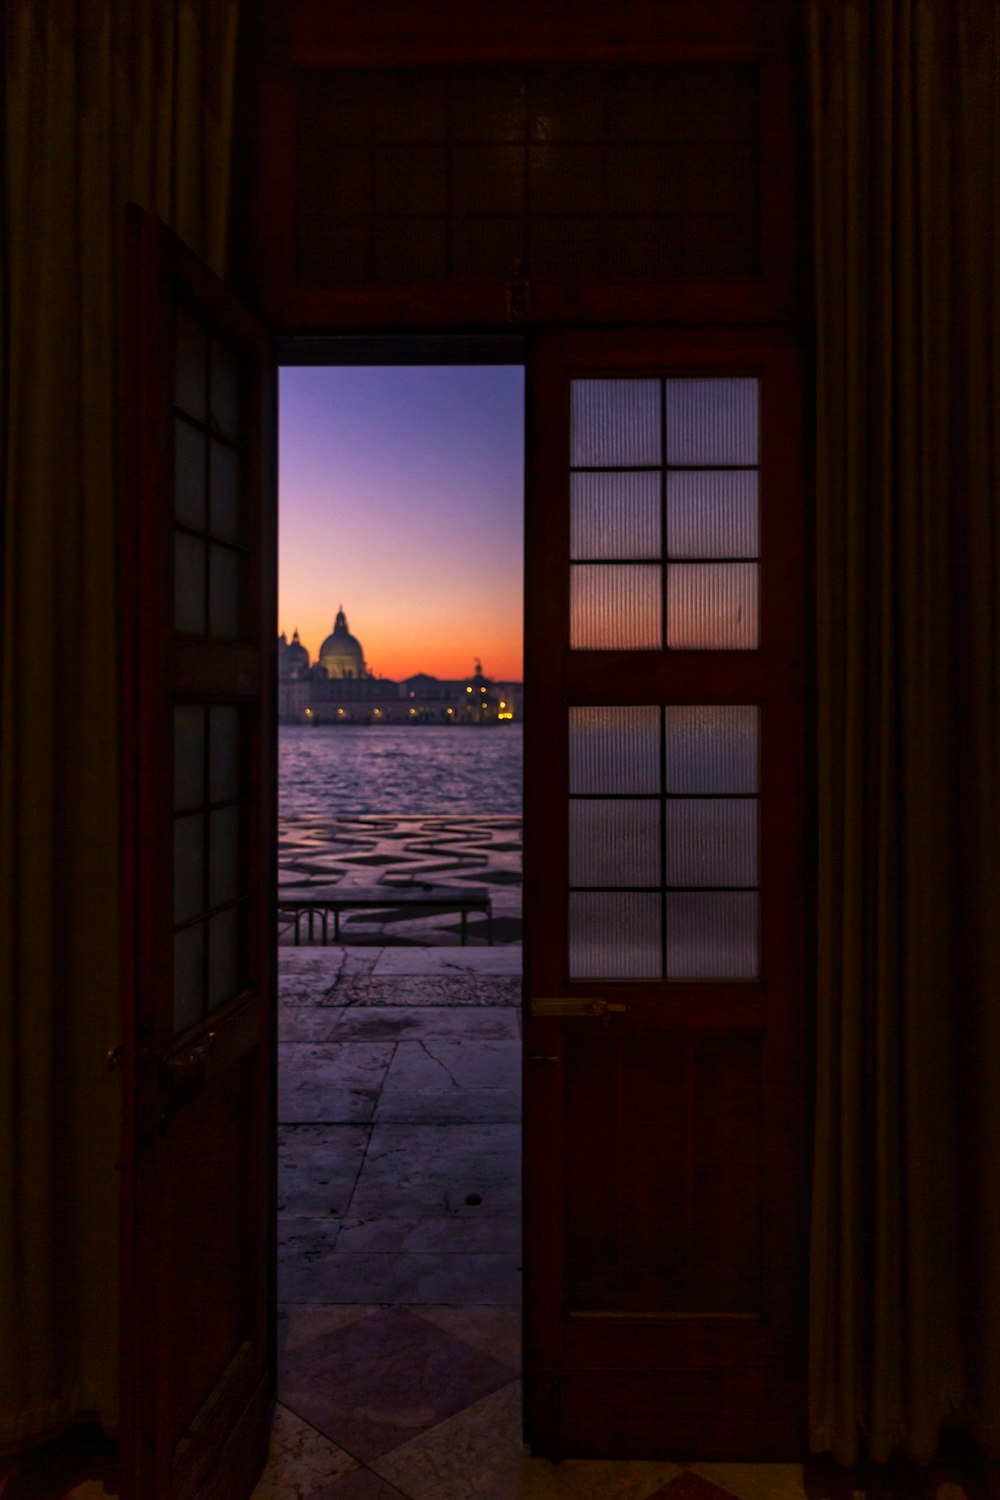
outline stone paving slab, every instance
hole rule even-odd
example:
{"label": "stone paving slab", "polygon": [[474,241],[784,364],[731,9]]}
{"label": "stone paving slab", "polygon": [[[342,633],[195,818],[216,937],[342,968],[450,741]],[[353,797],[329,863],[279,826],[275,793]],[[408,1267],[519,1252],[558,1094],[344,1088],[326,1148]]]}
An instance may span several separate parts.
{"label": "stone paving slab", "polygon": [[443,1005],[432,1000],[371,1005],[335,1005],[332,995],[323,1003],[293,1006],[279,1015],[279,1039],[290,1041],[379,1041],[419,1039],[425,1042],[451,1039],[472,1045],[485,1040],[517,1041],[520,1034],[520,1010],[518,1005]]}

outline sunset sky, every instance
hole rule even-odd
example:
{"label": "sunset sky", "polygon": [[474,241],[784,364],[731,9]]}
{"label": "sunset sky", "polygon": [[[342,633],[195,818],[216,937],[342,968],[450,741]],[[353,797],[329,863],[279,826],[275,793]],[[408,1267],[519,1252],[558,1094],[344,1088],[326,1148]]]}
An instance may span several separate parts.
{"label": "sunset sky", "polygon": [[279,629],[298,632],[314,660],[341,604],[374,673],[397,680],[421,670],[447,679],[466,676],[479,656],[488,676],[506,681],[522,677],[523,371],[520,367],[285,368],[280,373],[280,466]]}

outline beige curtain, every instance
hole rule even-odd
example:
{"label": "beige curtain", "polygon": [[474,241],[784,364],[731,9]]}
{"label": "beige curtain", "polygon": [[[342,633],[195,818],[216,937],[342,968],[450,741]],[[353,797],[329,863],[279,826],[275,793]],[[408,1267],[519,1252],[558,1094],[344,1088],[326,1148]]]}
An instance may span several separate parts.
{"label": "beige curtain", "polygon": [[961,1428],[985,1445],[1000,1448],[1000,476],[1000,8],[990,0],[809,0],[818,350],[817,519],[820,857],[817,1120],[811,1278],[810,1447],[850,1463],[862,1447],[881,1460],[897,1447],[920,1463],[932,1457],[943,1428]]}
{"label": "beige curtain", "polygon": [[226,256],[238,0],[8,0],[4,12],[3,154],[0,161],[2,373],[3,643],[0,664],[0,1302],[0,1452],[85,1417],[114,1427],[117,1411],[118,1085],[103,1060],[119,1036],[118,976],[115,538],[118,371],[124,207],[130,199],[158,213],[219,270]]}

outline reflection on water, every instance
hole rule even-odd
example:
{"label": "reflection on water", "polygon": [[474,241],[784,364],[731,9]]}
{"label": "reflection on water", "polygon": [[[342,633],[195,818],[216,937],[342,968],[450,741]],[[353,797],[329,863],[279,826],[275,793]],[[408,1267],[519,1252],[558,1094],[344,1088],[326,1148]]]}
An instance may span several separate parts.
{"label": "reflection on water", "polygon": [[521,814],[522,725],[483,728],[434,726],[352,726],[319,728],[279,726],[279,802],[281,817],[375,814]]}

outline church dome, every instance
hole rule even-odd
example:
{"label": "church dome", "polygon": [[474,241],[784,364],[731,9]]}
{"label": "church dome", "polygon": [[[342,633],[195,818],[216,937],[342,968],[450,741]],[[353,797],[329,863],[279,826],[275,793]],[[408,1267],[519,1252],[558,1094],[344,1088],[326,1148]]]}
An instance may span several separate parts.
{"label": "church dome", "polygon": [[330,679],[359,678],[367,675],[361,643],[349,631],[342,605],[336,617],[332,634],[326,638],[320,648],[318,662],[325,669]]}
{"label": "church dome", "polygon": [[292,641],[285,647],[285,660],[289,673],[305,672],[309,665],[309,658],[307,649],[303,646],[300,640],[298,631],[296,628]]}

